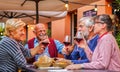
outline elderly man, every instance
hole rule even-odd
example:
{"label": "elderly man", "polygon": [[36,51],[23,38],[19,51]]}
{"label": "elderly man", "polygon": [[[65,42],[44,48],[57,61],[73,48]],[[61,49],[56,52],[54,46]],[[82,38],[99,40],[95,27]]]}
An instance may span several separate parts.
{"label": "elderly man", "polygon": [[[53,57],[57,57],[59,52],[60,54],[62,52],[63,44],[58,41],[59,40],[54,40],[50,38],[49,39],[50,43],[49,44],[46,48],[42,50],[41,54],[39,55],[36,55],[35,58],[30,59],[29,58],[28,63],[32,63],[37,60],[40,55],[44,54],[46,54],[48,56]],[[25,48],[29,48],[30,49],[37,46],[41,40],[43,40],[46,35],[46,29],[44,24],[40,23],[38,25],[37,23],[34,29],[34,31],[33,31],[36,36],[36,38],[34,38],[30,40],[29,40],[27,45],[25,45]],[[46,39],[47,39],[47,38],[46,37]]]}
{"label": "elderly man", "polygon": [[[93,29],[94,21],[92,17],[82,17],[79,21],[78,28],[78,30],[77,34],[81,32],[82,32],[84,37],[85,37],[85,40],[87,40],[87,45],[88,43],[87,47],[88,45],[90,49],[88,49],[84,51],[83,47],[84,49],[83,45],[84,43],[84,39],[79,42],[76,41],[76,38],[74,42],[75,42],[74,47],[69,47],[71,46],[63,48],[63,53],[66,53],[64,55],[66,59],[68,59],[72,61],[72,63],[77,64],[79,64],[89,62],[89,58],[88,60],[89,56],[88,58],[86,55],[87,52],[85,51],[90,50],[88,51],[93,52],[97,44],[98,37],[99,36],[93,33]],[[71,49],[72,51],[73,52],[70,51]]]}
{"label": "elderly man", "polygon": [[95,17],[94,33],[97,33],[99,36],[98,43],[96,47],[94,52],[93,53],[92,58],[90,63],[76,64],[67,66],[66,69],[79,69],[83,68],[86,69],[84,68],[89,69],[98,69],[109,70],[116,71],[120,71],[120,60],[119,56],[120,58],[120,53],[118,45],[114,37],[109,31],[111,31],[112,23],[112,21],[109,15],[103,14],[101,15],[99,15]]}

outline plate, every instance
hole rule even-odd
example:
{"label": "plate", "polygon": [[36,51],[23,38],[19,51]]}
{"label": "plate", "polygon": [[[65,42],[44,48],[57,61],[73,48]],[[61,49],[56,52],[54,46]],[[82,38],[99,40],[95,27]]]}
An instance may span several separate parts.
{"label": "plate", "polygon": [[37,69],[41,69],[44,70],[42,69],[49,70],[54,70],[63,69],[60,67],[40,67]]}
{"label": "plate", "polygon": [[59,70],[48,70],[48,72],[72,72],[74,71],[70,71],[65,69],[61,69]]}

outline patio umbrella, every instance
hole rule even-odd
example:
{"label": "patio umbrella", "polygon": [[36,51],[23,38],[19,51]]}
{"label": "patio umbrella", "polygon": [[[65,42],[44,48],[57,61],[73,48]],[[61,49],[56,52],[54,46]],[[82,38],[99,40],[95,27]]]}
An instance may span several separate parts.
{"label": "patio umbrella", "polygon": [[[81,7],[85,5],[88,5],[93,2],[99,1],[99,0],[0,0],[0,10],[1,10],[0,12],[5,11],[11,11],[9,12],[13,11],[11,12],[26,13],[29,17],[30,15],[36,19],[38,18],[36,17],[39,17],[38,21],[46,23],[46,22],[58,19],[60,19],[66,16],[67,14],[67,12],[69,12]],[[66,9],[65,4],[68,3],[69,5],[69,9]],[[36,6],[38,5],[38,11],[36,7]],[[36,1],[39,3],[37,5]],[[29,18],[25,19],[23,20],[29,20],[27,19]],[[30,19],[29,21],[31,21],[31,16]]]}

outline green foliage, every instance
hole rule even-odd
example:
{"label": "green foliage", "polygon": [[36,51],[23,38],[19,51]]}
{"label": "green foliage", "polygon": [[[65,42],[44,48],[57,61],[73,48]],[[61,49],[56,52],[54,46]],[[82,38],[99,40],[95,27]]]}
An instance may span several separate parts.
{"label": "green foliage", "polygon": [[114,0],[117,2],[120,4],[120,0]]}
{"label": "green foliage", "polygon": [[49,29],[47,29],[47,33],[48,37],[51,37],[51,30]]}
{"label": "green foliage", "polygon": [[1,37],[5,34],[3,34],[5,29],[1,27],[3,26],[0,26],[0,27],[0,40],[3,38]]}
{"label": "green foliage", "polygon": [[118,44],[118,45],[120,49],[120,30],[116,35],[116,40]]}
{"label": "green foliage", "polygon": [[113,3],[112,7],[115,9],[120,9],[120,0],[114,0]]}

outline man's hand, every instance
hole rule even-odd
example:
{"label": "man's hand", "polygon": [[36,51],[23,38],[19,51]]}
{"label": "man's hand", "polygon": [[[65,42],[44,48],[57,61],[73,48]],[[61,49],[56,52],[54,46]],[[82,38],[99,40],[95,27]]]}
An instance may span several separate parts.
{"label": "man's hand", "polygon": [[33,56],[35,56],[37,54],[42,54],[43,53],[45,48],[44,47],[43,45],[39,45],[34,48],[30,49],[32,57]]}
{"label": "man's hand", "polygon": [[62,48],[62,53],[68,55],[69,55],[69,50],[68,52],[69,47],[65,47],[65,45],[63,49]]}
{"label": "man's hand", "polygon": [[73,65],[69,65],[64,69],[72,70],[76,70],[81,69],[81,65],[79,64],[71,64]]}
{"label": "man's hand", "polygon": [[45,46],[41,43],[43,42],[39,42],[39,45],[35,47],[36,49],[37,54],[42,54],[44,52],[45,48]]}
{"label": "man's hand", "polygon": [[72,52],[73,48],[73,46],[64,46],[63,50],[62,48],[62,53],[68,55]]}

